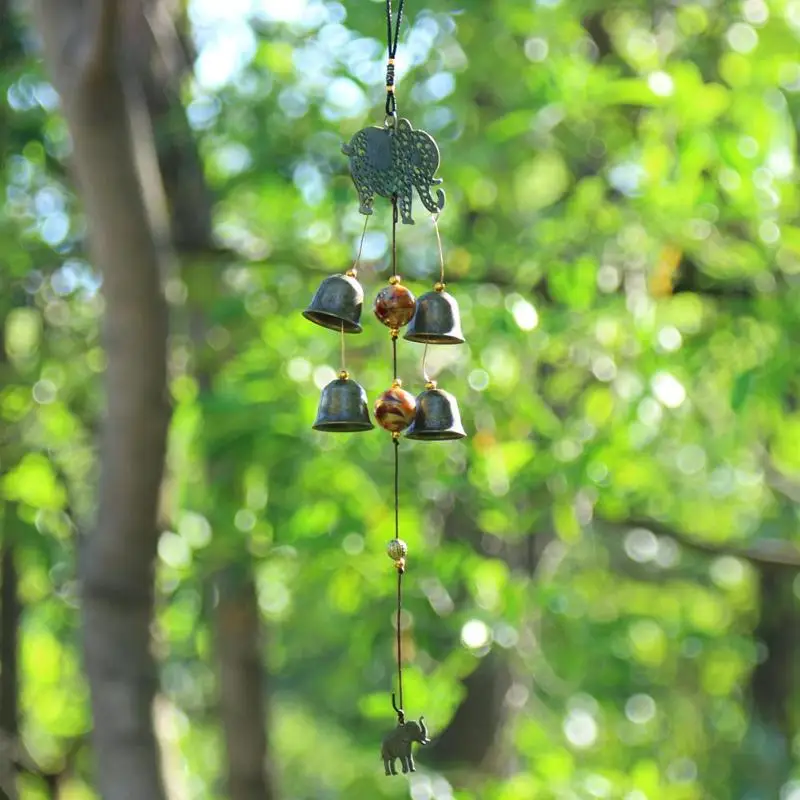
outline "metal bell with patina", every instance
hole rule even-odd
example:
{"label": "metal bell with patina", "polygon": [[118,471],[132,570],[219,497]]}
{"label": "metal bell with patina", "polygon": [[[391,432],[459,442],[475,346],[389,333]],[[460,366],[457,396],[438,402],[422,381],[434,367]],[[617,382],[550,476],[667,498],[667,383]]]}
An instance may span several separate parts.
{"label": "metal bell with patina", "polygon": [[438,283],[433,291],[427,292],[416,300],[416,312],[404,337],[406,340],[434,345],[459,344],[465,341],[462,333],[459,308],[456,299],[444,290],[444,284]]}
{"label": "metal bell with patina", "polygon": [[462,423],[457,401],[453,395],[443,390],[437,388],[435,382],[431,381],[426,386],[426,390],[419,395],[416,400],[416,412],[414,420],[406,433],[406,438],[424,441],[437,441],[461,439],[466,436]]}
{"label": "metal bell with patina", "polygon": [[307,309],[302,312],[305,318],[323,327],[346,333],[361,333],[360,319],[364,298],[363,289],[354,274],[338,274],[327,278],[321,283]]}
{"label": "metal bell with patina", "polygon": [[346,371],[342,371],[338,378],[326,385],[322,391],[317,417],[313,426],[315,430],[327,432],[359,432],[375,428],[369,417],[366,392],[360,384],[350,379]]}

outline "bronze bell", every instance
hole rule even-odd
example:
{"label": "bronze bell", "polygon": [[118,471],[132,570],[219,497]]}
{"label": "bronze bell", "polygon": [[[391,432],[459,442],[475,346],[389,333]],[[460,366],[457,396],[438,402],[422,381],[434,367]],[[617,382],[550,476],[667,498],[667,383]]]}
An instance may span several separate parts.
{"label": "bronze bell", "polygon": [[303,312],[303,316],[313,322],[326,328],[347,333],[359,333],[363,330],[359,323],[364,299],[363,289],[352,273],[331,276],[322,281],[307,309]]}
{"label": "bronze bell", "polygon": [[444,290],[444,284],[437,283],[434,290],[426,293],[417,299],[416,306],[416,312],[404,337],[406,340],[434,345],[459,344],[464,342],[461,326],[459,309],[455,298]]}
{"label": "bronze bell", "polygon": [[329,432],[357,432],[370,430],[374,428],[369,416],[366,393],[361,385],[350,379],[346,371],[342,371],[337,378],[324,387],[321,396],[317,417],[313,425],[314,430]]}
{"label": "bronze bell", "polygon": [[464,438],[466,434],[463,428],[456,398],[451,394],[437,388],[435,382],[431,381],[426,386],[426,390],[418,395],[415,418],[405,434],[407,438],[416,440],[431,441],[453,440]]}

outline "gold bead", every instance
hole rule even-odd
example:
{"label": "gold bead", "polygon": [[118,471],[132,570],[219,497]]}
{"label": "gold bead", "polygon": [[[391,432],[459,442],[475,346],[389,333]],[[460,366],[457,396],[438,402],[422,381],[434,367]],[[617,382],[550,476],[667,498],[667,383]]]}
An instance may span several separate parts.
{"label": "gold bead", "polygon": [[396,285],[400,283],[401,281],[401,277],[396,275],[394,275],[389,278],[389,284],[392,285]]}
{"label": "gold bead", "polygon": [[391,436],[394,441],[398,441],[400,438],[400,432],[398,431],[392,431]]}
{"label": "gold bead", "polygon": [[390,335],[392,340],[396,340],[398,338],[399,334],[399,329],[393,327],[390,331]]}
{"label": "gold bead", "polygon": [[357,271],[354,267],[345,273],[346,276],[352,278],[356,278],[357,276]]}
{"label": "gold bead", "polygon": [[396,570],[400,573],[404,573],[406,564],[405,558],[399,558],[395,563]]}
{"label": "gold bead", "polygon": [[433,380],[429,380],[425,385],[425,389],[428,390],[432,390],[437,388],[437,382]]}
{"label": "gold bead", "polygon": [[434,286],[434,290],[437,292],[442,292],[444,291],[446,287],[446,283],[442,281],[438,282],[437,281],[435,285]]}
{"label": "gold bead", "polygon": [[339,372],[338,376],[340,380],[348,380],[349,378],[349,374],[347,370],[343,369]]}
{"label": "gold bead", "polygon": [[401,388],[403,384],[402,385],[402,380],[398,378],[394,378],[391,384],[392,388]]}
{"label": "gold bead", "polygon": [[404,540],[396,538],[390,541],[387,545],[387,553],[394,562],[404,558],[408,552],[408,546]]}

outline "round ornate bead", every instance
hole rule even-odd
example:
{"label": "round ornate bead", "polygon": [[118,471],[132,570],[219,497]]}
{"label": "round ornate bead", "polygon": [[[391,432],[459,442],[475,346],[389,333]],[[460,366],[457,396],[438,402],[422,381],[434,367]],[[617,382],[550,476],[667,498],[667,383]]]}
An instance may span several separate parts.
{"label": "round ornate bead", "polygon": [[387,553],[393,561],[398,561],[405,558],[408,552],[408,547],[405,541],[401,539],[392,539],[387,545]]}
{"label": "round ornate bead", "polygon": [[376,316],[383,324],[392,329],[398,329],[408,324],[414,316],[416,305],[416,301],[412,292],[406,287],[398,283],[383,288],[376,297],[374,305],[374,312]]}
{"label": "round ornate bead", "polygon": [[393,387],[383,393],[377,398],[374,409],[375,416],[378,424],[386,430],[394,433],[401,431],[408,427],[414,419],[416,408],[416,401],[415,396],[398,387]]}

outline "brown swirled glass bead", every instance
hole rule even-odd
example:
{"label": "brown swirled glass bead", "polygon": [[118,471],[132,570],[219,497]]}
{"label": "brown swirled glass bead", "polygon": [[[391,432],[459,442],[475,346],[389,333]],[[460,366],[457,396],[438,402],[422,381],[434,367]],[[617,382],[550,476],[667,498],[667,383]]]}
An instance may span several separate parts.
{"label": "brown swirled glass bead", "polygon": [[393,329],[398,329],[407,325],[414,316],[416,305],[415,297],[409,289],[399,283],[395,283],[380,290],[375,299],[374,306],[374,312],[377,318],[386,326]]}
{"label": "brown swirled glass bead", "polygon": [[393,387],[380,395],[376,401],[374,411],[378,424],[387,431],[396,432],[402,431],[409,426],[415,417],[416,405],[416,398],[410,393],[405,391],[399,387]]}

